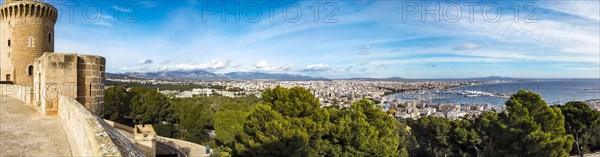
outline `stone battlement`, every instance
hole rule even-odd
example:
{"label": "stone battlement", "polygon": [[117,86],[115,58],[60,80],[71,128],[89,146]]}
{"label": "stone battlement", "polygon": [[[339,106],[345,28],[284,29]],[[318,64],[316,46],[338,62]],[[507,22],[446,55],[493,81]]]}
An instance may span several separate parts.
{"label": "stone battlement", "polygon": [[34,82],[32,86],[34,90],[33,103],[42,108],[42,115],[54,115],[56,111],[56,101],[59,95],[67,96],[75,99],[85,106],[88,110],[97,115],[101,115],[101,112],[104,96],[105,57],[90,55],[80,55],[72,53],[46,53],[39,58],[35,60],[33,66]]}
{"label": "stone battlement", "polygon": [[51,5],[46,3],[42,3],[34,1],[6,1],[0,8],[0,19],[2,21],[11,19],[28,17],[33,18],[38,18],[42,19],[47,20],[52,23],[55,23],[58,17],[58,10]]}

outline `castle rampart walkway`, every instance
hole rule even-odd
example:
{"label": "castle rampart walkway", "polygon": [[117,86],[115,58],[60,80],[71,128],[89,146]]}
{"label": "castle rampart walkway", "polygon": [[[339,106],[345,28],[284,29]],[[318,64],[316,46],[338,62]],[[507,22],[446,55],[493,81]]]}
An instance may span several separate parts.
{"label": "castle rampart walkway", "polygon": [[76,151],[76,147],[70,147],[64,130],[62,126],[63,124],[58,116],[42,116],[32,107],[12,97],[0,94],[0,156],[72,156],[72,151]]}

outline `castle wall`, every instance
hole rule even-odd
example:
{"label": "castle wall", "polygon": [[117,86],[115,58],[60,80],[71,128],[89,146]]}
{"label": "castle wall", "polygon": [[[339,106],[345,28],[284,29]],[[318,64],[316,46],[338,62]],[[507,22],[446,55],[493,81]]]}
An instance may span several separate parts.
{"label": "castle wall", "polygon": [[132,133],[135,131],[135,128],[133,127],[118,123],[110,120],[104,119],[104,121],[113,127],[117,129],[123,130],[127,132]]}
{"label": "castle wall", "polygon": [[36,75],[34,81],[34,85],[33,87],[35,91],[34,102],[34,107],[38,108],[38,109],[42,115],[57,115],[59,105],[58,103],[59,95],[67,96],[73,98],[77,98],[77,93],[77,54],[57,53],[46,53],[42,56],[35,60],[34,75]]}
{"label": "castle wall", "polygon": [[68,96],[77,100],[87,108],[94,114],[101,115],[101,111],[104,98],[104,89],[105,71],[104,73],[105,60],[103,57],[90,55],[82,55],[67,53],[46,53],[34,61],[34,90],[36,91],[33,97],[35,107],[40,109],[41,115],[55,115],[57,110],[57,105],[58,95]]}
{"label": "castle wall", "polygon": [[206,147],[198,144],[182,140],[165,137],[159,136],[157,136],[157,141],[171,146],[172,147],[178,148],[185,151],[183,152],[189,156],[196,156],[201,157],[211,155],[206,153]]}
{"label": "castle wall", "polygon": [[77,84],[78,88],[77,95],[77,100],[85,106],[91,111],[97,115],[102,115],[102,111],[104,98],[104,91],[105,69],[105,58],[100,56],[88,55],[78,55],[77,74]]}
{"label": "castle wall", "polygon": [[33,63],[34,59],[38,58],[46,52],[54,52],[54,26],[57,16],[57,10],[49,4],[32,1],[16,1],[11,3],[6,3],[0,6],[0,29],[2,32],[0,35],[1,66],[0,75],[0,80],[5,81],[11,81],[16,84],[28,86],[33,86],[33,75],[31,75],[29,68]]}
{"label": "castle wall", "polygon": [[[154,148],[141,145],[144,141],[144,138],[138,139],[130,139],[131,141],[136,143],[136,148],[142,151],[148,156],[152,156],[152,154],[148,155],[149,152],[147,148],[151,148],[155,150],[154,155],[178,154],[178,156],[196,156],[200,157],[209,156],[209,154],[206,154],[206,150],[204,146],[197,144],[181,140],[164,137],[156,135],[155,140],[152,145]],[[105,122],[110,125],[114,128],[122,130],[134,136],[135,136],[136,128],[125,125],[105,119]],[[151,143],[145,143],[148,145]]]}
{"label": "castle wall", "polygon": [[151,124],[147,124],[143,125],[135,125],[134,133],[135,143],[135,147],[142,152],[147,156],[156,156],[156,143],[157,135],[154,129]]}
{"label": "castle wall", "polygon": [[80,154],[75,156],[131,156],[142,157],[145,155],[136,149],[133,143],[101,119],[90,112],[82,105],[74,99],[66,96],[59,96],[59,102],[60,106],[59,109],[60,117],[66,125],[65,127],[67,130],[69,139],[73,141],[78,149]]}

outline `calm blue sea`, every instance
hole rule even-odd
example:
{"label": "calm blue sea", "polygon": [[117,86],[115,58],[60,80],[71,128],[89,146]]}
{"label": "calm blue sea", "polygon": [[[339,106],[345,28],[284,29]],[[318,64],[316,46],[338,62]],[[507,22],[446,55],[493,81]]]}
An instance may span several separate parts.
{"label": "calm blue sea", "polygon": [[[509,83],[487,84],[454,88],[453,90],[462,90],[481,91],[491,93],[515,93],[520,89],[531,90],[541,95],[544,100],[548,103],[556,102],[563,103],[570,101],[600,99],[600,79],[542,79],[538,80],[530,80],[520,81],[516,83]],[[496,106],[503,104],[509,99],[505,98],[486,96],[479,96],[469,97],[462,95],[452,94],[441,91],[428,91],[430,92],[414,93],[399,93],[394,95],[394,98],[407,100],[416,99],[429,100],[435,103],[473,104],[490,104]]]}

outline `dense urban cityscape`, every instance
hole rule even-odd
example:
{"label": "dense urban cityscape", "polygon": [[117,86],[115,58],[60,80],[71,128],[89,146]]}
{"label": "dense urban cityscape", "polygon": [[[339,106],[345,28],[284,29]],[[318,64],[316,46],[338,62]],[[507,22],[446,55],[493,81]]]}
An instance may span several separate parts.
{"label": "dense urban cityscape", "polygon": [[[382,110],[398,118],[408,118],[417,119],[421,117],[432,116],[444,117],[450,119],[468,118],[470,119],[475,118],[482,113],[487,111],[502,112],[504,109],[503,105],[499,106],[495,106],[491,104],[463,103],[438,103],[433,101],[428,97],[420,97],[404,100],[393,97],[394,94],[402,92],[416,92],[443,91],[449,93],[463,95],[465,100],[470,97],[487,95],[488,96],[501,97],[508,98],[512,93],[491,93],[483,91],[457,90],[451,90],[457,87],[478,85],[485,84],[514,83],[514,80],[483,80],[425,81],[421,80],[403,81],[388,81],[354,80],[284,81],[178,81],[152,80],[128,79],[110,79],[109,77],[108,81],[124,83],[132,83],[157,85],[161,84],[166,85],[180,86],[201,85],[207,88],[196,88],[189,90],[166,90],[158,88],[158,92],[176,98],[189,98],[195,95],[203,95],[208,96],[216,94],[228,97],[236,97],[250,95],[254,95],[259,97],[264,90],[280,86],[285,88],[300,87],[310,89],[315,96],[320,100],[322,107],[331,106],[349,107],[352,103],[360,100],[364,98],[372,100],[382,107]],[[592,99],[584,101],[594,109],[600,111],[600,99]],[[565,103],[557,102],[548,102],[553,105],[560,105]],[[223,87],[225,88],[208,88],[211,86]]]}

